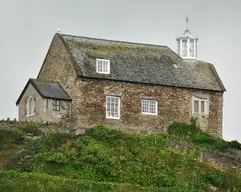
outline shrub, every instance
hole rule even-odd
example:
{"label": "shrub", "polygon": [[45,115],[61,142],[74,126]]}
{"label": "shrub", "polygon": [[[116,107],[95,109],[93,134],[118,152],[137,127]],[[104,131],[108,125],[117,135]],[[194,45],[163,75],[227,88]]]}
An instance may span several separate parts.
{"label": "shrub", "polygon": [[125,137],[125,134],[122,132],[116,129],[108,127],[109,126],[101,125],[96,125],[86,131],[86,134],[91,137],[97,140],[105,142],[112,143],[122,139]]}
{"label": "shrub", "polygon": [[181,139],[188,139],[190,135],[191,136],[200,132],[202,131],[196,126],[196,119],[192,119],[190,124],[179,122],[175,122],[172,124],[168,126],[168,130],[167,131],[170,136]]}
{"label": "shrub", "polygon": [[55,149],[59,147],[63,144],[69,139],[71,138],[71,135],[68,133],[53,132],[48,135],[40,140],[36,142],[36,148],[37,152],[44,152],[48,151],[52,149]]}
{"label": "shrub", "polygon": [[216,138],[206,133],[202,132],[201,133],[194,135],[190,138],[190,142],[192,142],[192,143],[200,146],[205,148],[214,149],[220,151],[224,151],[228,149],[229,148],[229,144],[225,141],[222,139]]}
{"label": "shrub", "polygon": [[23,149],[23,150],[18,151],[13,154],[12,159],[15,164],[16,164],[27,156],[31,156],[35,155],[35,152],[32,150],[27,149]]}
{"label": "shrub", "polygon": [[234,141],[229,142],[229,146],[234,149],[238,149],[241,150],[241,144],[237,141],[236,140]]}
{"label": "shrub", "polygon": [[24,136],[23,132],[19,131],[21,130],[15,129],[12,131],[4,130],[0,130],[0,150],[3,150],[11,148],[14,144],[18,144],[22,142],[24,140]]}
{"label": "shrub", "polygon": [[42,132],[39,130],[40,126],[38,123],[27,123],[22,126],[18,128],[23,131],[25,133],[30,133],[36,135],[38,135]]}
{"label": "shrub", "polygon": [[12,132],[12,137],[13,135],[14,140],[18,142],[19,141],[23,141],[24,139],[24,132],[22,130],[18,129],[14,129]]}
{"label": "shrub", "polygon": [[230,144],[222,139],[216,138],[213,136],[207,133],[200,130],[201,129],[196,126],[196,119],[192,119],[190,124],[178,122],[176,122],[172,124],[168,127],[168,134],[174,139],[184,140],[192,143],[197,145],[201,147],[212,149],[220,151],[224,151],[228,149],[230,146],[231,145],[236,147],[237,145],[237,143]]}
{"label": "shrub", "polygon": [[11,131],[6,130],[2,129],[4,130],[0,130],[0,142],[4,142],[11,141],[12,140],[12,136]]}

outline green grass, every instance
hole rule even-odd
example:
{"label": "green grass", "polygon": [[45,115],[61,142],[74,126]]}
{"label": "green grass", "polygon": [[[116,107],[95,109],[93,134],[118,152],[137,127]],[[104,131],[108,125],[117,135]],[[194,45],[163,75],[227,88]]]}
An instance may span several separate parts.
{"label": "green grass", "polygon": [[[216,187],[222,191],[241,191],[241,178],[239,174],[231,171],[213,167],[209,164],[201,161],[200,156],[200,152],[201,148],[207,148],[211,150],[225,151],[228,148],[239,146],[239,143],[233,142],[232,144],[202,132],[196,125],[194,121],[189,124],[179,123],[174,123],[168,130],[168,134],[140,135],[136,135],[127,133],[101,125],[98,125],[86,131],[85,135],[74,137],[69,134],[54,132],[38,141],[29,144],[25,143],[27,148],[20,151],[13,152],[10,157],[12,164],[12,168],[15,172],[0,171],[0,186],[4,186],[6,189],[27,191],[27,186],[36,191],[61,191],[61,187],[66,191],[140,191],[196,191],[210,191],[210,185]],[[171,144],[176,140],[188,143],[194,146],[182,150]],[[18,185],[22,186],[17,189]]]}
{"label": "green grass", "polygon": [[111,183],[103,182],[97,182],[85,180],[77,180],[66,178],[54,176],[50,176],[45,174],[31,173],[21,173],[13,171],[0,171],[0,191],[22,192],[52,192],[82,192],[80,191],[86,192],[90,191],[97,192],[105,192],[124,191],[128,192],[133,191],[146,191],[153,192],[157,189],[148,188],[144,188],[144,187],[126,184]]}

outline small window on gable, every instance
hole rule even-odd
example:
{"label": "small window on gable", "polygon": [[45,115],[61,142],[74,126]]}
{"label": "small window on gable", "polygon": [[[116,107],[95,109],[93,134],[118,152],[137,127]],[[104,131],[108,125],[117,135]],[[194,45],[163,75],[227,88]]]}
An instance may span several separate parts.
{"label": "small window on gable", "polygon": [[192,112],[193,114],[202,115],[208,115],[209,111],[209,107],[208,100],[207,98],[201,98],[193,96],[192,103]]}
{"label": "small window on gable", "polygon": [[96,62],[96,72],[99,73],[106,74],[110,74],[110,62],[109,60],[101,59],[97,59]]}
{"label": "small window on gable", "polygon": [[60,111],[60,100],[53,100],[53,111]]}
{"label": "small window on gable", "polygon": [[153,115],[157,115],[157,101],[153,100],[142,99],[142,114]]}

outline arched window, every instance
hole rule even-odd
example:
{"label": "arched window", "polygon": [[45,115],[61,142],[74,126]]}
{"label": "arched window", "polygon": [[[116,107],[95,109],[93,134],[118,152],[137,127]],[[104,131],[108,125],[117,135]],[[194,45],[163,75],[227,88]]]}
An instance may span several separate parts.
{"label": "arched window", "polygon": [[29,96],[27,102],[26,108],[27,112],[27,116],[30,116],[35,114],[35,102],[33,97],[31,96]]}

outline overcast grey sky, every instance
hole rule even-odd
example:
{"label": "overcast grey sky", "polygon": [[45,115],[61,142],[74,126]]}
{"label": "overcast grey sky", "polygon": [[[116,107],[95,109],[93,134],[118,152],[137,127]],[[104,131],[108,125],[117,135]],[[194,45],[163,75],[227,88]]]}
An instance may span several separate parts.
{"label": "overcast grey sky", "polygon": [[241,104],[239,101],[241,94],[240,86],[241,80],[241,64],[240,60],[241,32],[241,0],[235,0],[147,0],[90,0],[86,1],[82,0],[0,0],[0,22],[1,26],[0,35],[1,39],[0,54],[0,85],[1,89],[0,100],[0,119],[9,117],[12,118],[17,117],[17,109],[15,103],[21,91],[30,77],[36,78],[46,54],[54,34],[60,29],[62,33],[110,39],[154,44],[165,45],[176,51],[176,43],[175,38],[183,33],[185,29],[185,17],[188,16],[190,21],[189,27],[191,32],[199,38],[198,50],[199,60],[207,61],[214,64],[227,90],[224,96],[224,110],[223,129],[224,139],[229,140],[237,140],[241,142],[241,131],[240,114]]}

